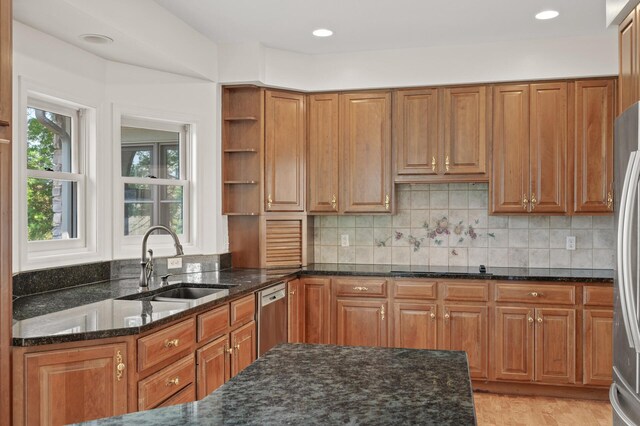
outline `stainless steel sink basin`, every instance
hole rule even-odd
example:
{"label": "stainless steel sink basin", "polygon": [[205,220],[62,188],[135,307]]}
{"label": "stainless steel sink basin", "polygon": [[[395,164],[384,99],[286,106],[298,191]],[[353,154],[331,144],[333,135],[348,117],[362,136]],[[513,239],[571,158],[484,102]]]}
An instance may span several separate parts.
{"label": "stainless steel sink basin", "polygon": [[168,290],[155,295],[151,300],[158,301],[165,301],[188,300],[193,300],[208,296],[218,292],[226,291],[222,289],[189,287],[180,287],[174,289]]}

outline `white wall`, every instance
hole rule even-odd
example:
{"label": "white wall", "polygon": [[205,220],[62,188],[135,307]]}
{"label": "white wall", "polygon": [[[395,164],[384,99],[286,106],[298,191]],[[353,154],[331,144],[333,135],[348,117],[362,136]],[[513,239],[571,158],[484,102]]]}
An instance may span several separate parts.
{"label": "white wall", "polygon": [[[176,115],[196,124],[197,136],[193,165],[195,173],[192,192],[198,194],[197,217],[198,234],[193,246],[184,248],[187,253],[218,253],[226,250],[226,222],[220,214],[220,181],[220,152],[216,121],[218,92],[215,82],[188,77],[107,61],[18,22],[14,21],[14,111],[22,110],[26,97],[26,88],[97,109],[97,145],[94,155],[97,159],[96,184],[97,198],[95,248],[79,255],[63,256],[54,259],[28,263],[18,254],[25,251],[21,230],[27,225],[18,210],[14,207],[13,272],[43,267],[106,260],[116,257],[139,257],[139,248],[131,252],[113,246],[113,207],[116,202],[112,197],[114,180],[113,147],[118,141],[113,140],[113,111],[133,109]],[[24,139],[20,134],[25,128],[18,122],[20,115],[16,113],[14,117],[14,164],[20,164],[20,156],[24,149]],[[24,193],[14,190],[13,206],[24,205]],[[167,243],[166,248],[154,249],[157,255],[172,254],[172,245]],[[21,178],[19,167],[14,167],[14,189]]]}
{"label": "white wall", "polygon": [[[259,81],[266,85],[294,89],[315,91],[450,84],[614,75],[618,73],[617,44],[616,32],[614,28],[603,36],[537,40],[524,40],[472,45],[402,49],[337,54],[307,55],[270,48],[247,49],[245,45],[240,46],[226,45],[219,48],[219,76],[221,82]],[[239,52],[243,53],[242,60],[238,60]]]}

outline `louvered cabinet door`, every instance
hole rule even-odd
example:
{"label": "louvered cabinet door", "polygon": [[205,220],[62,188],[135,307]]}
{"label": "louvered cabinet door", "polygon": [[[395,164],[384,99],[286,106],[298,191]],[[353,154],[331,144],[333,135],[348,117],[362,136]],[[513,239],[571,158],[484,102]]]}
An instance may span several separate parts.
{"label": "louvered cabinet door", "polygon": [[286,266],[299,266],[304,265],[306,261],[303,248],[306,243],[306,237],[305,233],[306,223],[306,217],[302,216],[285,216],[281,217],[263,217],[261,224],[261,254],[263,267]]}

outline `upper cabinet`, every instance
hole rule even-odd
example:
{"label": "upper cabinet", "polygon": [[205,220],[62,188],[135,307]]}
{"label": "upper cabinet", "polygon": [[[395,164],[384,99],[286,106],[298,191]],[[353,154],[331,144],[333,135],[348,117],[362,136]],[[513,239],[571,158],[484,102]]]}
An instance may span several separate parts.
{"label": "upper cabinet", "polygon": [[340,115],[342,167],[342,205],[344,213],[384,213],[391,212],[392,183],[391,178],[391,91],[371,92],[349,93],[340,95]]}
{"label": "upper cabinet", "polygon": [[487,181],[488,133],[490,126],[490,100],[491,95],[486,86],[464,86],[435,89],[399,90],[395,92],[394,131],[396,154],[396,182],[432,182]]}
{"label": "upper cabinet", "polygon": [[575,86],[575,140],[573,154],[574,170],[573,211],[577,214],[586,214],[609,213],[613,212],[613,126],[615,114],[615,79],[610,79],[576,81]]}
{"label": "upper cabinet", "polygon": [[[9,0],[3,0],[0,4],[0,127],[10,127],[12,118],[12,106],[11,102],[12,98],[12,24],[11,20],[12,12],[12,2]],[[9,129],[6,129],[2,137],[7,137]]]}
{"label": "upper cabinet", "polygon": [[618,113],[622,113],[627,108],[639,100],[640,95],[639,91],[640,75],[639,64],[638,27],[638,9],[634,9],[624,21],[620,24],[618,35],[619,57],[619,96]]}
{"label": "upper cabinet", "polygon": [[494,87],[493,163],[491,185],[491,213],[530,213],[563,214],[567,212],[567,165],[568,153],[567,118],[568,114],[567,97],[567,82],[524,85],[503,85]]}
{"label": "upper cabinet", "polygon": [[265,211],[275,211],[300,212],[304,211],[304,197],[305,177],[304,173],[305,155],[305,125],[304,94],[267,90],[265,94],[265,180],[264,189]]}
{"label": "upper cabinet", "polygon": [[339,95],[335,93],[319,94],[310,95],[308,99],[308,211],[315,213],[338,213],[340,191],[339,181],[340,177],[339,133]]}

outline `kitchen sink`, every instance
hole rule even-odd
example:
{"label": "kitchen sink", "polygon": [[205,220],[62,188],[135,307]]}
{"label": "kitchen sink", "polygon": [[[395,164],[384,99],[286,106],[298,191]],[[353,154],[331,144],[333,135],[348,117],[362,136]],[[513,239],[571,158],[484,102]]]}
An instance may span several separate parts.
{"label": "kitchen sink", "polygon": [[180,287],[159,293],[152,297],[152,300],[157,301],[192,300],[199,299],[213,294],[219,292],[224,291],[223,289],[187,287]]}

